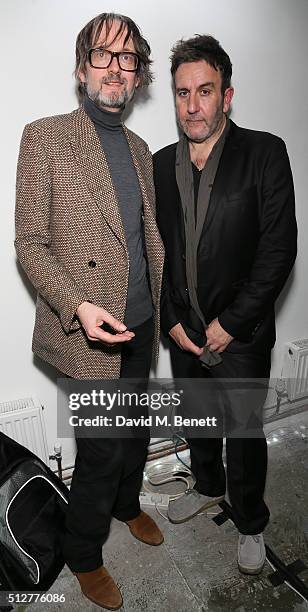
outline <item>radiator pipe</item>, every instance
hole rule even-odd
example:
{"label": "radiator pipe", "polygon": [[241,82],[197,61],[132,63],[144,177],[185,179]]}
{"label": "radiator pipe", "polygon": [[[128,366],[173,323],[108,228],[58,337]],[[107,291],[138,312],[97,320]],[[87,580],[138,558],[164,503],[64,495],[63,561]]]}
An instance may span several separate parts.
{"label": "radiator pipe", "polygon": [[57,463],[57,468],[58,476],[62,481],[63,479],[62,460],[62,447],[60,443],[55,443],[54,448],[54,455],[50,455],[49,458],[51,460],[55,460]]}
{"label": "radiator pipe", "polygon": [[[155,451],[151,451],[148,453],[147,460],[148,462],[157,459],[174,454],[175,454],[175,446],[172,442],[171,444],[160,450]],[[60,456],[57,460],[56,448],[55,444],[55,455],[49,457],[50,459],[60,461],[60,467],[58,462],[58,475],[60,470],[61,477],[59,474],[62,481],[70,480],[72,476],[72,472],[63,476],[63,471],[66,472],[74,469],[74,465],[68,466],[62,470],[61,463],[62,458],[61,455],[61,446],[60,449]],[[177,452],[183,451],[189,448],[187,443],[183,443],[177,447]]]}

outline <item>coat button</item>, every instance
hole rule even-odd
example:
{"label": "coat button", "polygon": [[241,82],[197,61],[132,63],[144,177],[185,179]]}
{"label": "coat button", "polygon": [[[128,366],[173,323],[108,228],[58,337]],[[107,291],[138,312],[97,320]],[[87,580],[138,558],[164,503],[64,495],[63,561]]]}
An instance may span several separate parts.
{"label": "coat button", "polygon": [[186,257],[185,253],[182,253],[182,258],[185,262],[186,258]]}
{"label": "coat button", "polygon": [[95,268],[96,266],[96,261],[92,259],[92,261],[91,259],[88,263],[88,266],[91,268]]}

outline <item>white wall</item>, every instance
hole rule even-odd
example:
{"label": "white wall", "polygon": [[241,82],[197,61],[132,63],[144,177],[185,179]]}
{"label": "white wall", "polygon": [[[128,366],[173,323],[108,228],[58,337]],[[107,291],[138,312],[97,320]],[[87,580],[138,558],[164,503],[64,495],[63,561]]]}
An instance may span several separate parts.
{"label": "white wall", "polygon": [[[219,0],[215,3],[209,0],[171,0],[165,1],[123,0],[112,3],[92,0],[2,0],[0,7],[1,38],[0,43],[2,81],[1,114],[1,202],[0,249],[2,261],[1,272],[1,369],[2,375],[0,401],[36,395],[44,405],[50,450],[56,437],[56,388],[53,370],[32,359],[31,339],[34,316],[34,297],[30,286],[18,269],[13,246],[14,230],[13,223],[15,170],[21,132],[25,124],[39,117],[68,112],[77,106],[73,78],[75,37],[87,21],[102,11],[112,11],[127,14],[135,20],[151,43],[156,79],[147,102],[137,104],[128,119],[128,125],[148,141],[153,151],[177,139],[169,72],[170,46],[178,39],[200,33],[210,33],[219,39],[231,57],[234,69],[233,84],[235,88],[232,117],[239,125],[272,132],[283,137],[287,144],[295,181],[299,230],[299,252],[295,273],[279,303],[277,321],[278,339],[273,356],[273,377],[280,374],[282,347],[286,340],[308,337],[307,305],[308,301],[307,266],[308,257],[307,156],[307,110],[308,88],[306,76],[306,64],[308,55],[307,28],[308,0]],[[157,375],[164,377],[170,375],[168,355],[162,350]],[[73,446],[72,441],[63,441],[65,463],[70,461]]]}

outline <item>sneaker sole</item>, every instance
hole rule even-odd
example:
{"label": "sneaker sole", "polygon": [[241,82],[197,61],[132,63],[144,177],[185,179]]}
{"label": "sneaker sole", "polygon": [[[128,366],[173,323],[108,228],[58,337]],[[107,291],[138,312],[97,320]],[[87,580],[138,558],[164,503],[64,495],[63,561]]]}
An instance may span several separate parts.
{"label": "sneaker sole", "polygon": [[261,567],[255,568],[249,568],[242,566],[238,563],[238,568],[241,573],[251,575],[255,575],[260,574],[264,566],[265,560]]}
{"label": "sneaker sole", "polygon": [[167,514],[169,521],[175,524],[180,524],[188,521],[202,512],[207,509],[218,504],[219,503],[224,500],[224,496],[220,496],[222,497],[215,498],[215,500],[210,501],[206,503],[200,508],[197,511],[190,515],[183,518],[177,519],[171,518],[168,513],[167,511]]}

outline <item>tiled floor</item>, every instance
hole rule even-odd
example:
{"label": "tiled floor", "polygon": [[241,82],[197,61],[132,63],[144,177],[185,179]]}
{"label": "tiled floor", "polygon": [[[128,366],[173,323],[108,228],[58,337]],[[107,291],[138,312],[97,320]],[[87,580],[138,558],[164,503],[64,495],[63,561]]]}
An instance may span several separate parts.
{"label": "tiled floor", "polygon": [[[212,521],[212,515],[199,515],[189,522],[179,525],[169,523],[153,509],[148,512],[155,518],[165,534],[165,543],[159,547],[146,546],[133,538],[125,524],[113,521],[109,539],[104,547],[105,564],[121,588],[124,600],[123,612],[249,612],[290,611],[301,612],[308,609],[308,603],[284,584],[274,588],[268,579],[273,570],[267,562],[261,575],[256,577],[240,575],[236,561],[237,533],[233,523],[229,520],[219,527]],[[307,537],[308,533],[308,493],[307,478],[308,456],[308,411],[266,426],[269,443],[269,462],[266,499],[271,511],[271,520],[265,531],[265,540],[287,564],[299,558],[308,563]],[[93,612],[100,609],[81,595],[78,584],[66,566],[50,592],[65,593],[66,604],[45,604],[42,610],[50,611],[62,610],[66,612],[84,611]],[[308,569],[299,575],[308,587]],[[27,612],[41,612],[37,605],[27,606]],[[220,508],[213,508],[211,512],[219,512]]]}

